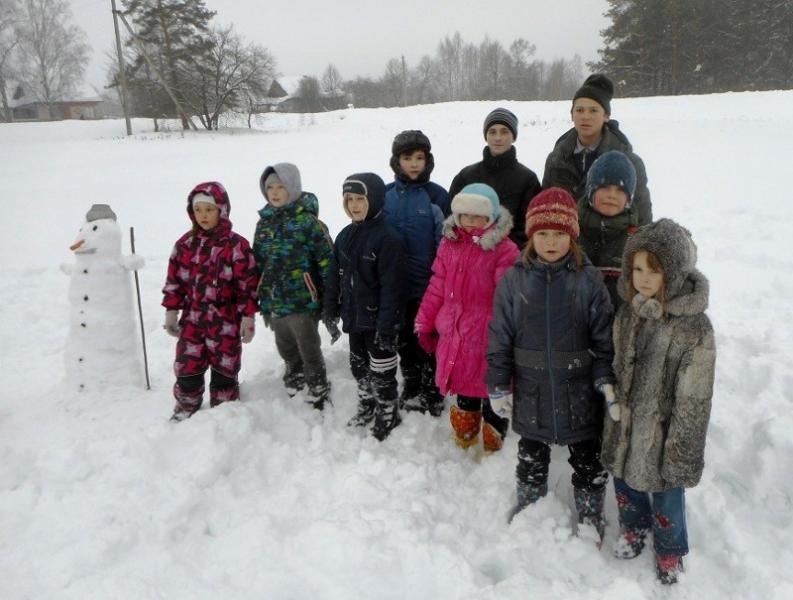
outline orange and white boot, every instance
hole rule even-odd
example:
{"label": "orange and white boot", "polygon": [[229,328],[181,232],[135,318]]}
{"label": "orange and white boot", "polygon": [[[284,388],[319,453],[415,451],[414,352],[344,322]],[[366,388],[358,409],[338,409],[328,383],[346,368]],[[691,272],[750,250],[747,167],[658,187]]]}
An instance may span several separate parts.
{"label": "orange and white boot", "polygon": [[465,410],[453,404],[450,408],[450,421],[455,434],[455,443],[462,448],[467,448],[474,445],[478,442],[478,438],[481,426],[482,412],[478,411]]}

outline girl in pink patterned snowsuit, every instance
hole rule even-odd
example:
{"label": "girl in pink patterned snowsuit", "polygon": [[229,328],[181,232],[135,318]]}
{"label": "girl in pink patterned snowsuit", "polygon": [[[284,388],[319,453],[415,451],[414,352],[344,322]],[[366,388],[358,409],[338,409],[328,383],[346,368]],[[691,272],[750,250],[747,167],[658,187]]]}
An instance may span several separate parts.
{"label": "girl in pink patterned snowsuit", "polygon": [[428,352],[435,351],[437,361],[436,382],[441,394],[457,393],[457,405],[450,408],[450,416],[456,443],[464,448],[477,443],[481,427],[485,451],[500,450],[509,423],[494,413],[490,407],[485,379],[487,368],[488,325],[492,315],[493,298],[498,281],[519,257],[519,247],[508,237],[514,222],[508,210],[501,206],[496,191],[484,184],[476,183],[465,186],[453,199],[451,205],[452,214],[444,223],[442,240],[432,267],[433,273],[417,314],[415,328],[422,348]]}
{"label": "girl in pink patterned snowsuit", "polygon": [[226,189],[217,181],[198,184],[188,195],[187,212],[194,226],[176,242],[170,258],[162,305],[166,308],[165,330],[171,335],[178,338],[174,368],[176,379],[173,391],[176,403],[172,419],[177,421],[189,417],[200,408],[203,399],[205,370],[211,367],[210,390],[210,406],[239,399],[238,376],[241,360],[241,342],[249,343],[254,335],[254,316],[257,310],[255,296],[258,279],[254,258],[247,240],[233,231],[229,220],[230,204]]}

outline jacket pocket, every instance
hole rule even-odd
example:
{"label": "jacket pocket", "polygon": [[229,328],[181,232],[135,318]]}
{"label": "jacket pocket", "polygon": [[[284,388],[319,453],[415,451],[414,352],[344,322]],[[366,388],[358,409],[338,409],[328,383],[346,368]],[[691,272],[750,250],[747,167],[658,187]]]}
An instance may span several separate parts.
{"label": "jacket pocket", "polygon": [[567,396],[569,415],[569,423],[571,431],[577,431],[583,429],[592,427],[596,425],[599,412],[592,383],[587,379],[574,379],[565,381]]}
{"label": "jacket pocket", "polygon": [[533,429],[537,429],[541,427],[539,406],[540,402],[540,394],[539,385],[534,381],[529,379],[518,377],[517,384],[514,393],[514,407],[515,419],[518,424],[524,427],[529,427]]}

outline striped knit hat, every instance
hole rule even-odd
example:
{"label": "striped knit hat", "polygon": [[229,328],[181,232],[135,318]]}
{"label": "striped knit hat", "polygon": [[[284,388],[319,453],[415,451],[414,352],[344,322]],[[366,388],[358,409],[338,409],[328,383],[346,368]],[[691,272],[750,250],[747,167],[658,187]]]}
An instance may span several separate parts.
{"label": "striped knit hat", "polygon": [[533,198],[529,205],[526,217],[526,235],[530,239],[537,230],[557,230],[569,234],[573,240],[577,240],[579,236],[578,212],[575,200],[565,189],[554,187],[542,191]]}
{"label": "striped knit hat", "polygon": [[517,116],[506,108],[499,107],[490,112],[485,119],[483,131],[486,140],[487,138],[487,132],[490,127],[495,124],[502,124],[509,128],[512,133],[515,140],[517,139],[518,131],[518,120]]}

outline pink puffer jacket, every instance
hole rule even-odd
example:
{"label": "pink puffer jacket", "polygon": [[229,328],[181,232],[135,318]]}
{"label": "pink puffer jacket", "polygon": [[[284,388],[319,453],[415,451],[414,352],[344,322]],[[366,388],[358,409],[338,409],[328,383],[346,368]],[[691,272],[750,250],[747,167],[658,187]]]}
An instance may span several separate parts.
{"label": "pink puffer jacket", "polygon": [[451,215],[444,223],[442,240],[432,267],[433,274],[420,306],[415,322],[416,333],[438,333],[436,382],[442,394],[453,393],[482,398],[487,397],[485,378],[487,369],[486,354],[488,343],[488,325],[492,315],[493,298],[498,281],[519,257],[519,249],[508,236],[514,224],[510,213],[502,207],[500,218],[487,229],[468,232],[456,226]]}

